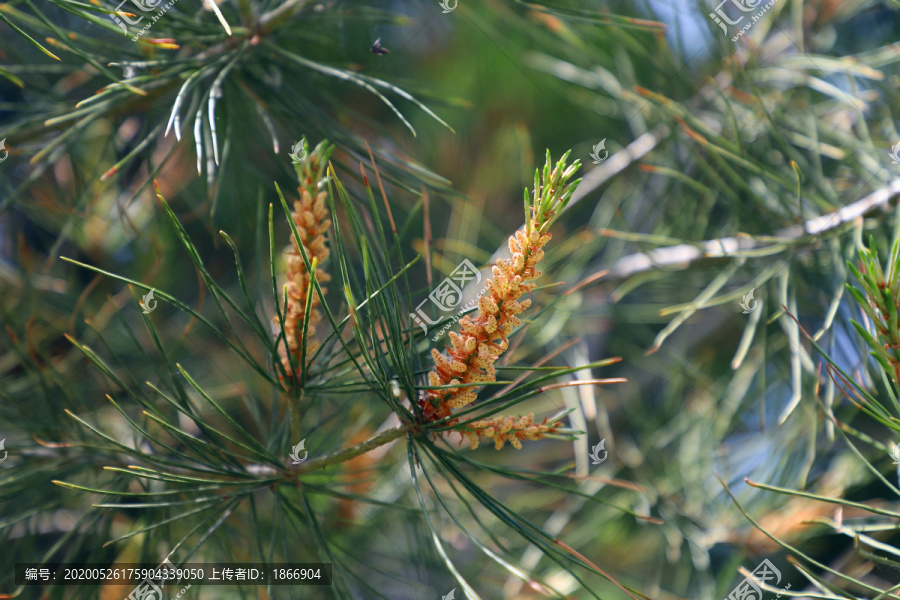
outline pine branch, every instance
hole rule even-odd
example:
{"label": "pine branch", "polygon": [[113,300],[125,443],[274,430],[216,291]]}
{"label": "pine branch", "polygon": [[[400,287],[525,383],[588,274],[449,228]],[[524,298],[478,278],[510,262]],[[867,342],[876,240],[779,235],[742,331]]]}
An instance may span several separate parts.
{"label": "pine branch", "polygon": [[383,432],[363,443],[302,464],[292,471],[297,475],[325,469],[330,466],[340,464],[392,442],[413,432],[419,427],[415,424],[408,423]]}

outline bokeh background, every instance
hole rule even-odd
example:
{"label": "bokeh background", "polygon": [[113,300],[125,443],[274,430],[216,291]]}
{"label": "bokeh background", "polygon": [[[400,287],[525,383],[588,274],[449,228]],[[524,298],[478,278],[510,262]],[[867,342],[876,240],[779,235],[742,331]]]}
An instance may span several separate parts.
{"label": "bokeh background", "polygon": [[[162,301],[149,330],[142,322],[138,289],[60,258],[64,257],[163,290],[225,329],[230,320],[219,313],[155,193],[154,179],[217,285],[240,294],[234,254],[218,231],[226,231],[238,249],[254,312],[265,322],[273,315],[268,229],[269,204],[274,203],[274,246],[280,249],[291,238],[273,183],[289,194],[298,186],[288,149],[302,139],[334,141],[336,173],[370,220],[360,163],[374,185],[370,146],[398,229],[396,252],[422,258],[406,272],[412,310],[463,258],[485,268],[523,221],[521,197],[548,150],[555,160],[568,149],[581,163],[582,186],[554,232],[523,340],[504,364],[581,366],[615,356],[622,362],[563,376],[560,380],[623,377],[627,383],[557,388],[516,407],[540,417],[568,407],[579,439],[530,442],[521,451],[483,447],[470,454],[482,466],[470,474],[494,499],[626,585],[652,598],[722,598],[764,558],[776,565],[797,598],[875,598],[858,581],[883,589],[900,582],[895,564],[860,553],[842,522],[871,523],[863,510],[755,488],[744,480],[892,509],[897,471],[884,449],[891,440],[863,418],[819,368],[823,359],[805,333],[873,393],[891,394],[869,363],[849,320],[862,318],[844,295],[848,261],[869,235],[885,255],[896,226],[893,200],[855,220],[833,217],[821,231],[804,231],[801,225],[886,188],[897,194],[900,160],[892,161],[900,104],[900,8],[895,1],[780,0],[736,43],[708,17],[718,7],[698,2],[607,2],[538,4],[461,0],[447,13],[438,2],[287,2],[227,0],[219,5],[235,32],[230,41],[213,13],[194,0],[179,0],[138,44],[122,36],[97,4],[57,0],[0,4],[0,133],[9,156],[0,165],[0,429],[9,457],[0,468],[0,592],[28,598],[125,595],[110,586],[16,590],[10,565],[70,551],[67,560],[118,561],[165,552],[197,523],[190,518],[103,547],[104,542],[163,519],[168,508],[90,509],[99,498],[51,483],[58,479],[96,488],[111,482],[101,467],[125,462],[94,447],[98,439],[65,412],[74,413],[124,443],[143,447],[106,394],[140,417],[128,390],[175,381],[179,364],[236,415],[262,422],[276,392],[236,358],[231,347],[189,315]],[[352,572],[345,591],[291,590],[292,597],[438,598],[459,586],[422,525],[389,504],[417,507],[402,443],[359,463],[341,484],[385,504],[321,500],[300,510],[321,513],[320,532]],[[568,569],[477,506],[469,511],[445,481],[435,484],[490,549],[557,591],[527,584],[486,556],[443,512],[433,522],[456,569],[485,598],[628,597],[598,573]],[[310,452],[324,452],[370,438],[391,414],[377,396],[327,393],[309,405]],[[224,557],[263,535],[237,517],[213,534],[197,556]],[[312,554],[321,541],[295,533],[282,549],[288,556]],[[346,315],[340,272],[332,260],[328,302]],[[854,450],[831,420],[844,420],[872,441]],[[896,527],[873,524],[869,535],[896,554]],[[193,597],[269,594],[263,589],[202,588]],[[347,246],[351,272],[361,278],[365,262],[356,246]],[[77,345],[86,344],[112,366],[102,373]],[[427,343],[409,348],[418,369],[427,368]],[[593,466],[588,453],[602,439],[610,456]],[[745,14],[737,1],[718,6],[734,21]],[[182,137],[164,133],[175,106]],[[344,208],[337,208],[339,228],[352,239]],[[260,362],[271,361],[270,348],[250,350]],[[377,38],[388,53],[370,51]]]}

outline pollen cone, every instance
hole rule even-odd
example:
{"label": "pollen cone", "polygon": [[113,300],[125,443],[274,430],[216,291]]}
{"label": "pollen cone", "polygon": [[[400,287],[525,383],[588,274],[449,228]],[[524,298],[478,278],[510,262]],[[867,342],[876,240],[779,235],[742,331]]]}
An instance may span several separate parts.
{"label": "pollen cone", "polygon": [[[548,230],[568,202],[579,181],[567,184],[568,180],[581,165],[578,161],[566,168],[567,153],[552,170],[549,154],[542,175],[536,171],[533,198],[529,201],[526,190],[526,227],[509,237],[510,259],[500,258],[492,268],[493,278],[487,281],[487,292],[479,300],[477,315],[460,318],[458,331],[449,333],[451,343],[445,355],[433,348],[431,352],[435,367],[428,375],[428,385],[450,387],[427,390],[418,401],[423,419],[430,422],[450,417],[454,411],[467,406],[475,401],[480,385],[466,386],[461,384],[480,384],[496,381],[495,361],[509,346],[509,336],[522,323],[518,316],[532,304],[530,299],[519,299],[536,288],[534,282],[542,273],[536,268],[544,255],[543,247],[552,239]],[[532,415],[524,417],[497,417],[471,423],[460,430],[476,448],[481,437],[492,439],[498,450],[508,441],[516,448],[522,447],[520,441],[526,439],[541,439],[545,433],[555,432],[555,425],[535,424]]]}
{"label": "pollen cone", "polygon": [[[330,281],[330,276],[320,268],[331,254],[326,244],[326,233],[331,226],[327,204],[328,193],[324,186],[320,187],[332,148],[323,140],[297,168],[300,185],[298,189],[300,197],[294,201],[291,215],[310,266],[316,261],[317,265],[314,275],[320,284]],[[314,288],[310,288],[311,276],[296,240],[292,239],[292,243],[285,248],[287,304],[284,327],[287,343],[279,345],[279,353],[282,365],[290,377],[294,378],[301,365],[303,330],[307,328],[307,340],[306,361],[318,350],[318,342],[314,341],[315,326],[321,319],[319,298]],[[276,336],[280,331],[279,318],[275,316],[272,320]],[[311,304],[308,323],[304,323],[307,299]]]}

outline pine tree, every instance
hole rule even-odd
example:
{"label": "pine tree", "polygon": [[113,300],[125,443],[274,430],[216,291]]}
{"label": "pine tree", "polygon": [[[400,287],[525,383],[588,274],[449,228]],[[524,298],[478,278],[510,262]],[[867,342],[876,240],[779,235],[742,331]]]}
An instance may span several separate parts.
{"label": "pine tree", "polygon": [[[229,562],[330,564],[331,586],[165,586],[166,596],[291,598],[723,598],[758,586],[763,597],[893,598],[895,472],[899,407],[897,327],[900,135],[897,130],[900,3],[851,1],[603,4],[444,1],[400,6],[296,0],[13,1],[0,5],[0,314],[6,337],[0,355],[0,566],[0,598],[127,598],[136,585],[108,578],[83,586],[21,584],[12,573],[15,563],[173,564]],[[758,564],[779,572],[760,584]]]}

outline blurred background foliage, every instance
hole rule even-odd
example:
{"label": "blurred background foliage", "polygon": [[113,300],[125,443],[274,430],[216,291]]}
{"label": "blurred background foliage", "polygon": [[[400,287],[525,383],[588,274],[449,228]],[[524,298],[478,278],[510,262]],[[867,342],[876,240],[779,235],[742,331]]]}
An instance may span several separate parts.
{"label": "blurred background foliage", "polygon": [[[0,432],[11,458],[0,467],[0,560],[6,566],[65,548],[68,560],[156,560],[196,525],[201,533],[215,523],[186,519],[103,549],[104,542],[176,514],[150,508],[87,510],[96,497],[53,485],[54,480],[130,485],[99,470],[119,459],[94,448],[98,439],[63,411],[70,411],[121,440],[137,439],[105,394],[137,414],[125,387],[156,403],[144,382],[184,389],[178,363],[215,399],[257,421],[279,414],[279,393],[209,329],[162,301],[151,328],[141,321],[138,289],[60,260],[61,256],[165,290],[224,330],[228,319],[219,314],[152,187],[155,179],[213,279],[231,293],[239,289],[232,250],[217,232],[224,229],[235,242],[260,320],[274,314],[269,275],[268,205],[274,203],[276,249],[291,236],[271,182],[290,193],[297,185],[287,152],[301,138],[334,141],[337,173],[369,220],[360,162],[374,185],[367,143],[380,170],[405,261],[388,260],[395,271],[417,254],[426,255],[407,271],[415,307],[464,257],[483,267],[522,221],[520,195],[548,147],[555,158],[571,147],[583,163],[581,188],[555,230],[524,339],[506,363],[578,366],[619,355],[621,363],[569,376],[628,378],[617,386],[561,388],[522,405],[540,416],[565,406],[584,435],[574,443],[548,440],[497,453],[484,446],[471,459],[510,472],[552,472],[571,484],[560,490],[477,470],[471,477],[502,503],[631,588],[653,598],[722,598],[764,557],[774,562],[799,598],[869,598],[899,582],[895,566],[862,554],[839,522],[866,517],[857,509],[761,490],[743,479],[890,508],[888,487],[862,460],[893,482],[896,474],[880,432],[868,426],[827,377],[806,332],[872,395],[889,394],[848,320],[863,318],[844,293],[850,261],[869,234],[885,256],[896,224],[899,167],[889,153],[900,140],[900,12],[895,0],[780,0],[736,44],[707,16],[716,6],[684,0],[536,4],[462,1],[448,14],[435,2],[360,3],[227,0],[219,5],[233,36],[196,0],[181,0],[144,36],[156,43],[132,42],[104,14],[113,4],[25,1],[0,4],[0,133],[10,157],[0,165],[0,318],[6,331],[0,358]],[[400,508],[288,496],[296,514],[327,514],[320,531],[356,569],[336,597],[438,598],[456,584],[425,531],[406,514],[418,510],[402,448],[391,448],[395,461],[357,458],[341,488]],[[494,520],[487,545],[566,598],[628,597],[595,573],[582,580]],[[391,413],[384,404],[335,393],[311,405],[309,451],[370,438]],[[452,520],[435,515],[435,525],[458,571],[486,598],[555,597],[485,560]],[[251,520],[236,519],[209,537],[208,561],[260,537]],[[854,454],[831,420],[842,420],[879,441]],[[77,347],[91,346],[129,385],[114,386]],[[291,528],[285,555],[306,557],[319,542]],[[872,194],[872,207],[849,216],[831,214]],[[604,438],[609,460],[592,466],[587,453]],[[358,245],[346,245],[354,274],[364,272]],[[870,535],[895,548],[895,523]],[[182,138],[163,133],[177,104]],[[329,285],[329,303],[345,312],[343,289]],[[590,152],[603,139],[610,158],[594,165]],[[98,591],[70,587],[50,597],[81,597]],[[261,344],[250,352],[262,366],[272,358]],[[0,592],[14,592],[9,569],[2,570]],[[342,235],[352,239],[344,208],[337,208]],[[451,479],[435,485],[456,504]],[[389,54],[369,52],[378,37]],[[428,368],[421,347],[415,369]],[[464,514],[469,525],[487,514]],[[854,577],[841,580],[822,565]]]}

